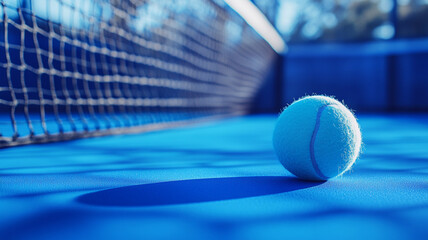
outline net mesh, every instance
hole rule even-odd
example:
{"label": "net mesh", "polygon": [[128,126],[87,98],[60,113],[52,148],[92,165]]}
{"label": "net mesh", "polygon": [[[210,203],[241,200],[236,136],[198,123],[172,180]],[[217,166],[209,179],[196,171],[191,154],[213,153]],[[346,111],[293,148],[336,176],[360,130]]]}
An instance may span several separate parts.
{"label": "net mesh", "polygon": [[261,84],[275,54],[265,41],[235,13],[221,1],[205,0],[171,1],[145,0],[38,0],[2,1],[0,15],[0,124],[1,128],[0,147],[121,133],[136,132],[174,126],[186,123],[246,113],[254,96]]}

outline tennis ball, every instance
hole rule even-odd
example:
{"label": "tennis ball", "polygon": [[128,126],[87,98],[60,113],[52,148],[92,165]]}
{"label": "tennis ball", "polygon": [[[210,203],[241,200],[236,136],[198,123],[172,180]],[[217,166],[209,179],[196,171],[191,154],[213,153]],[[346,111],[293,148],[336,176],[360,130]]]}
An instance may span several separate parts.
{"label": "tennis ball", "polygon": [[279,115],[273,135],[273,142],[274,148],[279,160],[286,169],[299,178],[310,180],[326,180],[342,174],[351,168],[360,152],[361,144],[361,134],[359,126],[356,119],[351,111],[338,101],[332,98],[324,96],[310,96],[297,100],[290,105]]}

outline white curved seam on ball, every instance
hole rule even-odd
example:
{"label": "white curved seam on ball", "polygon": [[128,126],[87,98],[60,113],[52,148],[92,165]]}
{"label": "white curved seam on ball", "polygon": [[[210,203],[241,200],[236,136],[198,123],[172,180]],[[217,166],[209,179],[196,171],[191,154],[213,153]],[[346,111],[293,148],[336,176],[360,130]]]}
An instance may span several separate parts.
{"label": "white curved seam on ball", "polygon": [[314,130],[312,134],[310,145],[310,156],[313,168],[315,172],[318,176],[319,177],[323,179],[328,179],[328,177],[323,174],[319,167],[315,157],[314,149],[315,141],[320,125],[320,121],[321,115],[325,108],[332,105],[336,105],[334,104],[325,104],[318,109]]}

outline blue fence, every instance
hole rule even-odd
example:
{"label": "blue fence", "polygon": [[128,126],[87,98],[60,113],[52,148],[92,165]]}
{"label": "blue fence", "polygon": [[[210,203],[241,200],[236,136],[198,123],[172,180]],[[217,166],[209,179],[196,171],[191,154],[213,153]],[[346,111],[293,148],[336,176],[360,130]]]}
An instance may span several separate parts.
{"label": "blue fence", "polygon": [[261,112],[279,111],[280,108],[305,95],[312,94],[319,94],[332,95],[345,102],[349,107],[358,111],[377,111],[384,112],[407,111],[428,111],[428,39],[397,40],[348,44],[313,44],[291,45],[289,53],[283,57],[282,63],[271,71],[277,71],[268,80],[255,102],[255,111]]}

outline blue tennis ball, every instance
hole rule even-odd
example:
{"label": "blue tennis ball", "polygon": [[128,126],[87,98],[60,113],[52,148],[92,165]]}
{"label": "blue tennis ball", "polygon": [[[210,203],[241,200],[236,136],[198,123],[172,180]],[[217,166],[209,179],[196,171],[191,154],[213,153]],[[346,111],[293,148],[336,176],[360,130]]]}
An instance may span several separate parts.
{"label": "blue tennis ball", "polygon": [[274,148],[279,160],[286,169],[299,178],[310,180],[326,180],[342,174],[351,168],[360,153],[361,143],[361,134],[359,126],[356,119],[351,111],[338,101],[332,98],[324,96],[309,96],[298,100],[290,105],[282,112],[277,121],[273,136],[273,142]]}

